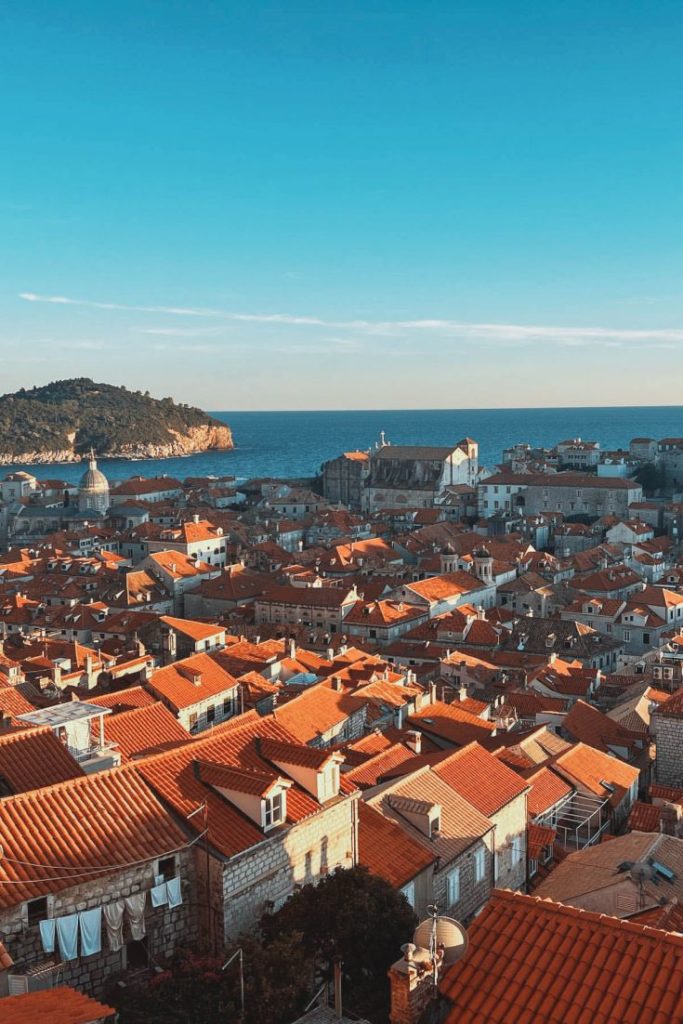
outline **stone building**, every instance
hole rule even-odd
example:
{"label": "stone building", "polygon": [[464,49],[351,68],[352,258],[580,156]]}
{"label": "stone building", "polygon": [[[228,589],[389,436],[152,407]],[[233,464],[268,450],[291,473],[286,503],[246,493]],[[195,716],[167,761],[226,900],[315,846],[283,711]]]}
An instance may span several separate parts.
{"label": "stone building", "polygon": [[206,832],[206,845],[197,850],[198,894],[202,935],[213,949],[221,949],[227,941],[254,927],[265,912],[277,910],[298,886],[314,882],[340,867],[355,867],[358,857],[358,791],[340,775],[341,753],[303,746],[281,725],[252,711],[233,724],[219,727],[207,738],[140,763],[139,771],[151,786],[199,836]]}
{"label": "stone building", "polygon": [[485,905],[494,884],[494,824],[460,795],[427,765],[395,782],[383,784],[363,794],[371,806],[395,822],[412,837],[437,856],[433,880],[433,902],[460,921],[468,921]]}
{"label": "stone building", "polygon": [[656,737],[656,753],[655,776],[658,783],[670,786],[683,787],[683,689],[676,692],[667,700],[655,708],[651,715],[652,730]]}
{"label": "stone building", "polygon": [[414,508],[428,508],[438,503],[449,487],[459,484],[475,486],[479,475],[478,454],[478,444],[467,437],[454,446],[431,447],[427,446],[395,446],[382,441],[370,454],[368,475],[365,483],[361,507],[368,511],[404,506]]}
{"label": "stone building", "polygon": [[545,512],[558,512],[568,517],[598,518],[608,514],[621,518],[629,518],[629,506],[633,503],[642,501],[642,487],[633,480],[609,477],[600,477],[587,473],[574,472],[542,473],[519,473],[501,472],[488,477],[478,484],[478,498],[480,514],[486,518],[498,511],[521,512],[525,514],[541,514]]}
{"label": "stone building", "polygon": [[[130,767],[79,778],[0,800],[0,817],[3,853],[0,866],[0,936],[14,962],[15,988],[30,988],[30,974],[41,968],[48,985],[59,972],[59,981],[98,996],[109,978],[131,968],[144,968],[172,953],[177,943],[189,943],[196,938],[196,912],[193,852],[184,831]],[[118,940],[110,934],[105,924],[107,908],[133,897],[142,905],[135,919],[123,904],[123,928]],[[170,907],[167,891],[157,907],[152,904],[151,890],[173,879],[179,879],[180,904]],[[94,946],[85,946],[84,914],[92,921],[91,910],[98,921]],[[61,940],[71,925],[76,945],[70,950]]]}
{"label": "stone building", "polygon": [[88,464],[88,469],[79,482],[78,503],[79,510],[83,512],[92,511],[100,513],[104,515],[108,510],[110,503],[109,484],[107,479],[97,467],[97,463],[92,452]]}
{"label": "stone building", "polygon": [[323,493],[326,499],[333,503],[343,504],[349,508],[359,510],[363,505],[363,488],[369,472],[369,456],[367,452],[356,451],[344,453],[336,458],[325,462],[322,467],[322,479]]}

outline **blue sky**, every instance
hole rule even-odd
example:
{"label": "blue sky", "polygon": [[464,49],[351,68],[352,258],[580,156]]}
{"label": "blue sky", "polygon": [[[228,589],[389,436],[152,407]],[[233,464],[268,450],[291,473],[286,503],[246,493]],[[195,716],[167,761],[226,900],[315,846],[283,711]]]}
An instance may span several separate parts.
{"label": "blue sky", "polygon": [[0,110],[4,134],[0,165],[0,391],[81,373],[217,409],[463,407],[678,404],[683,378],[683,69],[683,9],[680,2],[403,2],[289,3],[121,0],[117,4],[7,0],[0,12]]}

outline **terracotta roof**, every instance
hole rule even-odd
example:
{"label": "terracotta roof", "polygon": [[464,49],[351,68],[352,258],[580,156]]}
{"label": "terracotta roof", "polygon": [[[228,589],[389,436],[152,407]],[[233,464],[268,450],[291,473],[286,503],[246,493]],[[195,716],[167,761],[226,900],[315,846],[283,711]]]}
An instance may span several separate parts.
{"label": "terracotta roof", "polygon": [[[263,840],[263,831],[234,805],[202,782],[195,768],[195,761],[252,770],[274,778],[273,766],[265,761],[259,750],[259,740],[272,739],[295,744],[296,738],[271,716],[262,718],[254,710],[216,727],[207,735],[173,751],[135,762],[135,767],[158,794],[181,815],[187,816],[206,800],[208,836],[210,844],[226,856],[232,856]],[[286,804],[287,822],[292,824],[316,812],[321,806],[309,793],[295,784],[288,791]],[[189,819],[188,826],[198,833],[204,828],[201,814]],[[341,777],[341,789],[343,793],[353,792],[355,786]]]}
{"label": "terracotta roof", "polygon": [[635,801],[632,807],[629,815],[628,824],[631,831],[646,832],[659,832],[662,812],[662,807],[657,805],[645,803],[641,801]]}
{"label": "terracotta roof", "polygon": [[[124,767],[71,780],[0,801],[0,833],[3,838],[3,856],[0,862],[0,883],[10,881],[11,885],[0,885],[0,905],[9,906],[67,888],[95,877],[102,878],[107,874],[102,868],[111,868],[112,875],[124,864],[153,858],[182,847],[186,844],[185,834],[137,775],[131,767]],[[60,866],[60,872],[32,866],[27,863]]]}
{"label": "terracotta roof", "polygon": [[554,843],[556,836],[556,830],[550,827],[529,823],[527,827],[527,855],[529,859],[536,860],[540,860],[545,849]]}
{"label": "terracotta roof", "polygon": [[495,730],[495,725],[461,708],[458,703],[446,704],[440,700],[407,717],[410,725],[458,746],[462,746],[472,741],[490,736]]}
{"label": "terracotta roof", "polygon": [[206,640],[215,637],[221,633],[225,634],[225,627],[214,624],[208,624],[190,619],[176,618],[169,616],[161,616],[160,621],[174,630],[187,636],[196,641]]}
{"label": "terracotta roof", "polygon": [[531,788],[527,800],[528,812],[530,817],[534,817],[543,813],[555,804],[572,793],[572,786],[549,768],[543,766],[539,771],[527,777],[527,781]]}
{"label": "terracotta roof", "polygon": [[135,686],[89,698],[85,702],[112,709],[115,712],[150,706],[156,703],[155,697],[142,686]]}
{"label": "terracotta roof", "polygon": [[106,740],[116,743],[123,760],[174,748],[181,744],[193,741],[192,739],[170,711],[159,701],[150,705],[125,711],[118,714],[107,715],[104,719],[104,734]]}
{"label": "terracotta roof", "polygon": [[485,816],[489,817],[518,797],[525,793],[529,788],[528,783],[489,752],[485,750],[474,741],[433,766],[434,772]]}
{"label": "terracotta roof", "polygon": [[364,702],[341,691],[337,691],[323,684],[312,685],[300,695],[274,711],[274,719],[300,741],[304,743],[310,743],[364,707]]}
{"label": "terracotta roof", "polygon": [[204,760],[196,760],[194,763],[195,769],[201,781],[215,787],[249,795],[264,796],[279,782],[284,781],[271,772],[258,771],[254,769],[220,764]]}
{"label": "terracotta roof", "polygon": [[666,933],[614,918],[578,910],[543,899],[496,889],[490,901],[469,929],[469,948],[464,958],[444,971],[440,991],[452,1006],[445,1024],[647,1024],[672,1024],[683,1019],[683,936]]}
{"label": "terracotta roof", "polygon": [[84,773],[76,761],[69,753],[65,746],[54,734],[50,726],[24,729],[4,735],[0,734],[0,776],[13,794],[38,789],[71,779],[83,777]]}
{"label": "terracotta roof", "polygon": [[359,863],[376,875],[383,878],[395,887],[400,888],[436,861],[436,856],[408,834],[403,828],[362,800],[359,805]]}
{"label": "terracotta roof", "polygon": [[362,789],[373,787],[385,777],[388,777],[397,766],[413,759],[414,753],[400,742],[395,744],[365,760],[345,775]]}
{"label": "terracotta roof", "polygon": [[[622,761],[618,758],[597,750],[583,743],[579,743],[555,760],[556,770],[579,786],[600,797],[608,799],[613,806],[618,806],[628,790],[639,778],[639,769]],[[604,782],[611,784],[612,790],[606,788]]]}
{"label": "terracotta roof", "polygon": [[343,755],[338,752],[328,749],[313,748],[302,744],[286,742],[269,738],[257,740],[257,746],[262,757],[268,761],[274,762],[280,762],[294,766],[316,769],[321,769],[333,756],[339,761],[343,761]]}
{"label": "terracotta roof", "polygon": [[678,718],[683,718],[683,687],[677,691],[665,701],[658,706],[653,712],[653,716],[662,716]]}
{"label": "terracotta roof", "polygon": [[640,737],[630,731],[616,721],[585,701],[579,699],[573,705],[563,721],[563,727],[572,739],[583,742],[603,752],[609,752],[611,747],[622,747],[630,750]]}
{"label": "terracotta roof", "polygon": [[94,1021],[113,1019],[117,1013],[114,1009],[68,986],[59,986],[54,988],[2,998],[1,1013],[3,1024],[36,1024],[40,1019],[48,1024],[90,1024]]}
{"label": "terracotta roof", "polygon": [[[411,775],[384,786],[375,795],[368,798],[370,804],[395,821],[415,839],[437,854],[441,859],[442,865],[449,863],[493,829],[493,824],[434,773],[430,767],[424,767]],[[431,838],[427,836],[404,816],[404,812],[412,810],[420,814],[420,808],[428,809],[436,805],[441,807],[439,833]]]}
{"label": "terracotta roof", "polygon": [[211,697],[217,696],[239,686],[236,679],[207,654],[200,653],[176,662],[158,670],[151,676],[147,683],[148,688],[158,695],[177,710],[189,707]]}

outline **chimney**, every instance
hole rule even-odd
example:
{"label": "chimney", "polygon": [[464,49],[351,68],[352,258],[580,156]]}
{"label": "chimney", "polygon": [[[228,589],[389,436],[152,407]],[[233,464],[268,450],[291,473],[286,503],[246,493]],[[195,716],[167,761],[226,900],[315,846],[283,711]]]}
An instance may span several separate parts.
{"label": "chimney", "polygon": [[411,943],[402,947],[404,954],[403,958],[392,965],[388,972],[390,981],[391,999],[390,1024],[416,1024],[423,1019],[426,1010],[434,995],[433,972],[432,965],[428,958],[428,954]]}
{"label": "chimney", "polygon": [[421,748],[422,734],[417,730],[409,730],[405,736],[405,743],[412,752],[417,755],[421,754]]}
{"label": "chimney", "polygon": [[335,677],[331,680],[332,689],[338,692],[341,692],[343,688],[342,682],[339,678]]}
{"label": "chimney", "polygon": [[462,702],[466,700],[468,696],[467,690],[466,686],[460,686],[459,691],[459,701]]}
{"label": "chimney", "polygon": [[192,675],[192,684],[196,687],[200,687],[202,680],[202,676],[201,672],[195,671]]}
{"label": "chimney", "polygon": [[554,650],[550,655],[549,660],[549,665],[553,665],[555,662],[557,658],[557,654]]}
{"label": "chimney", "polygon": [[192,515],[192,520],[195,525],[198,525],[200,521],[200,515],[196,513]]}
{"label": "chimney", "polygon": [[289,640],[289,657],[292,659],[296,659],[297,649],[296,641],[292,636]]}
{"label": "chimney", "polygon": [[485,618],[485,610],[483,606],[479,605],[477,609],[477,619],[480,620],[484,620]]}

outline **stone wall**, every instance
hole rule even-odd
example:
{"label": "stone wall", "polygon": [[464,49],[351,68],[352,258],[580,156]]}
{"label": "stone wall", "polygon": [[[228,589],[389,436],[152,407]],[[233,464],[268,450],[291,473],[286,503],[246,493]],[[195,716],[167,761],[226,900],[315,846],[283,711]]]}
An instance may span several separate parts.
{"label": "stone wall", "polygon": [[[493,853],[493,838],[494,834],[493,830],[481,840],[475,843],[459,856],[445,865],[441,865],[440,870],[434,874],[434,900],[441,913],[446,913],[462,923],[466,922],[486,903],[493,887],[494,858]],[[447,890],[447,875],[457,866],[460,871],[460,898],[455,904],[449,905]],[[483,847],[485,851],[483,879],[475,883],[474,863],[476,850]]]}
{"label": "stone wall", "polygon": [[269,909],[277,910],[293,892],[296,886],[316,882],[339,867],[350,868],[357,863],[357,809],[358,793],[351,796],[338,798],[318,812],[295,825],[273,835],[223,864],[221,895],[217,893],[216,881],[212,869],[211,899],[221,898],[223,906],[223,936],[227,941],[252,928]]}
{"label": "stone wall", "polygon": [[683,719],[676,718],[669,715],[660,715],[655,713],[652,717],[653,727],[656,733],[656,782],[677,787],[683,786]]}
{"label": "stone wall", "polygon": [[[195,867],[192,851],[186,850],[177,854],[177,867],[181,880],[183,904],[173,910],[167,907],[153,908],[148,896],[145,913],[148,951],[151,963],[171,955],[176,946],[195,942],[197,937],[196,890]],[[154,861],[99,878],[48,895],[48,917],[57,918],[97,907],[152,888],[157,869]],[[75,987],[97,998],[101,996],[108,978],[127,969],[126,943],[130,940],[130,931],[124,914],[124,947],[115,953],[109,949],[103,918],[102,929],[102,949],[100,953],[66,962],[59,968],[58,983]],[[28,905],[24,902],[0,911],[0,937],[15,962],[15,972],[20,974],[22,967],[41,962],[49,957],[42,949],[39,925],[28,927]]]}
{"label": "stone wall", "polygon": [[[526,835],[527,815],[526,811],[527,797],[525,793],[516,797],[497,812],[489,816],[495,825],[496,877],[495,883],[497,888],[524,889],[526,882]],[[513,865],[513,840],[517,840],[519,852],[517,863]]]}

